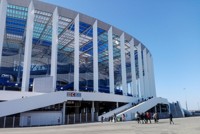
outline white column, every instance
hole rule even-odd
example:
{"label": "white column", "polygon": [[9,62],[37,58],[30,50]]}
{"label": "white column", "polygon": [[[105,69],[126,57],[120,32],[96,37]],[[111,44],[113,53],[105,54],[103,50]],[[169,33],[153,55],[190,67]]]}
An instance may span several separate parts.
{"label": "white column", "polygon": [[120,41],[121,55],[121,63],[122,77],[122,82],[123,94],[126,95],[127,95],[128,91],[126,90],[128,90],[127,86],[127,82],[126,67],[126,59],[125,46],[125,42],[124,33],[122,33],[122,35],[120,37]]}
{"label": "white column", "polygon": [[118,109],[119,105],[119,102],[116,102],[116,106]]}
{"label": "white column", "polygon": [[168,105],[168,113],[172,113],[171,112],[170,102]]}
{"label": "white column", "polygon": [[151,96],[154,96],[154,91],[152,81],[153,81],[152,78],[152,70],[151,59],[151,55],[149,58],[149,68],[150,72],[149,77],[150,83],[149,81],[151,90]]}
{"label": "white column", "polygon": [[94,111],[95,113],[94,101],[92,101],[92,107],[91,112],[92,118],[92,122],[94,122]]}
{"label": "white column", "polygon": [[110,29],[108,31],[108,46],[109,60],[109,80],[110,92],[111,94],[115,94],[114,87],[114,67],[113,63],[114,65],[113,60],[113,38],[112,34],[113,36],[112,31],[112,27],[110,27]]}
{"label": "white column", "polygon": [[74,112],[74,125],[76,122],[76,114]]}
{"label": "white column", "polygon": [[130,49],[131,53],[130,51],[131,61],[131,69],[132,83],[132,95],[136,95],[137,97],[137,85],[136,82],[137,84],[136,79],[135,62],[135,54],[134,50],[135,52],[134,43],[134,39],[132,38],[130,42]]}
{"label": "white column", "polygon": [[2,56],[2,52],[4,40],[5,29],[6,23],[6,18],[7,4],[7,0],[1,0],[0,7],[0,21],[1,19],[0,27],[1,31],[0,29],[0,66],[1,68]]}
{"label": "white column", "polygon": [[67,124],[69,124],[69,113],[67,116]]}
{"label": "white column", "polygon": [[62,113],[63,117],[62,119],[62,123],[65,124],[65,116],[66,106],[66,102],[64,102],[63,105]]}
{"label": "white column", "polygon": [[137,97],[141,97],[141,94],[139,84],[139,79],[140,78],[136,79],[136,85],[137,89],[136,87],[137,93]]}
{"label": "white column", "polygon": [[141,51],[141,44],[139,44],[138,47],[137,52],[138,50],[138,59],[139,73],[139,77],[140,87],[141,97],[145,98],[143,97],[145,97],[144,94],[145,96],[144,91],[144,87],[143,74],[142,58]]}
{"label": "white column", "polygon": [[3,128],[7,127],[6,126],[6,115],[4,118],[4,121]]}
{"label": "white column", "polygon": [[15,117],[14,115],[13,120],[12,126],[14,129],[15,125]]}
{"label": "white column", "polygon": [[58,11],[57,7],[56,7],[53,13],[52,26],[52,40],[51,55],[51,73],[50,73],[53,78],[53,90],[56,90],[57,73],[57,60],[58,44]]}
{"label": "white column", "polygon": [[75,91],[79,91],[79,14],[78,14],[75,19],[75,24],[74,39],[74,89]]}
{"label": "white column", "polygon": [[28,8],[28,13],[27,17],[28,16],[27,20],[26,33],[25,47],[24,58],[23,72],[22,83],[22,89],[21,91],[23,92],[28,91],[29,87],[30,71],[31,63],[32,47],[32,39],[33,35],[34,19],[34,6],[32,0]]}
{"label": "white column", "polygon": [[97,19],[93,25],[93,72],[94,86],[94,92],[98,92],[98,86],[99,88],[98,81],[98,76],[99,72],[98,65],[98,42],[97,27]]}
{"label": "white column", "polygon": [[157,104],[154,108],[155,112],[157,112]]}
{"label": "white column", "polygon": [[153,58],[151,55],[150,59],[151,69],[151,82],[152,86],[153,96],[156,97],[156,89],[155,84],[154,71],[153,62]]}
{"label": "white column", "polygon": [[87,120],[88,114],[87,113],[87,109],[86,107],[85,119],[85,120],[87,124]]}
{"label": "white column", "polygon": [[148,76],[149,90],[149,94],[150,96],[154,96],[153,93],[152,85],[151,80],[151,70],[150,57],[150,53],[148,53],[147,56],[147,64]]}
{"label": "white column", "polygon": [[144,75],[145,73],[144,77],[144,81],[145,89],[144,87],[145,92],[145,96],[148,97],[150,97],[150,90],[149,86],[148,77],[147,62],[147,52],[146,47],[143,51],[143,55],[144,67]]}

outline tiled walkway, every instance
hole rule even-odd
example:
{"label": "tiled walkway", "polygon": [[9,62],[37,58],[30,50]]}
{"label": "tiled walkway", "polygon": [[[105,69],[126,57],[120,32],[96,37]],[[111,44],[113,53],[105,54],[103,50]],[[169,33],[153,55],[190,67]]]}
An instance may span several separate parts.
{"label": "tiled walkway", "polygon": [[170,125],[168,119],[160,120],[158,124],[153,124],[155,123],[149,124],[138,124],[134,121],[124,122],[111,123],[113,122],[97,123],[81,124],[73,125],[53,126],[42,127],[22,128],[10,128],[0,129],[0,134],[200,134],[200,117],[193,117],[191,118],[184,118],[174,119],[174,125]]}

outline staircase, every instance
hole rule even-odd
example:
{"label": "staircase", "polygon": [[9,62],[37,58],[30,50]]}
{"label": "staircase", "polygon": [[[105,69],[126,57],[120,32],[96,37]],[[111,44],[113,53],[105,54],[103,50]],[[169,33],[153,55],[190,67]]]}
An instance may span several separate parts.
{"label": "staircase", "polygon": [[167,100],[168,99],[160,98],[152,98],[146,101],[144,101],[139,104],[135,106],[132,105],[132,103],[133,103],[137,104],[136,103],[138,99],[134,100],[134,101],[123,106],[115,109],[98,117],[99,122],[101,119],[101,117],[104,117],[104,119],[111,117],[115,114],[117,114],[118,117],[121,117],[123,113],[124,114],[126,115],[126,120],[131,120],[133,119],[135,114],[137,111],[141,113],[144,112],[145,112],[155,106],[160,103],[165,104],[169,104]]}
{"label": "staircase", "polygon": [[130,108],[118,114],[117,113],[117,117],[122,117],[123,114],[125,114],[126,121],[127,120],[133,120],[135,117],[135,113],[138,111],[140,113],[148,111],[150,109],[158,104],[169,104],[167,100],[167,99],[162,98],[158,97],[157,98],[153,98],[148,100],[141,103],[136,106]]}
{"label": "staircase", "polygon": [[[99,116],[98,119],[98,121],[101,121],[101,117],[104,117],[104,119],[111,117],[115,114],[119,113],[126,110],[126,109],[130,109],[128,108],[132,107],[132,103],[132,102],[125,105],[115,109],[111,111]],[[135,102],[137,100],[136,98]]]}
{"label": "staircase", "polygon": [[173,116],[173,117],[177,118],[184,117],[184,113],[181,107],[179,102],[178,101],[174,103],[170,103],[170,110]]}

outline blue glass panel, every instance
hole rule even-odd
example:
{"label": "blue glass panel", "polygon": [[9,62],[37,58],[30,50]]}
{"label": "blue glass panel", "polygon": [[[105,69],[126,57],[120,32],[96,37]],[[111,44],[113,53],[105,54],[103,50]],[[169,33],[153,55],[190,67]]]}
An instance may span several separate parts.
{"label": "blue glass panel", "polygon": [[18,36],[23,36],[24,32],[24,30],[20,29],[15,29],[8,27],[7,26],[6,31],[7,33],[11,34],[20,35]]}
{"label": "blue glass panel", "polygon": [[83,52],[87,50],[92,47],[93,47],[93,42],[89,42],[89,43],[80,48],[80,51],[84,51]]}
{"label": "blue glass panel", "polygon": [[98,36],[105,32],[106,31],[100,28],[98,28]]}
{"label": "blue glass panel", "polygon": [[71,24],[68,29],[69,30],[74,31],[75,27],[74,29],[74,24]]}
{"label": "blue glass panel", "polygon": [[[83,22],[80,22],[80,27],[79,32],[84,34],[85,35],[90,36],[88,37],[93,37],[93,29],[92,28],[88,29],[91,25],[87,24]],[[100,35],[106,31],[100,28],[98,28],[98,35]],[[74,31],[74,24],[71,24],[68,29],[72,31]],[[85,31],[86,30],[88,31]]]}
{"label": "blue glass panel", "polygon": [[6,22],[8,22],[22,26],[25,26],[26,24],[26,20],[25,19],[21,19],[10,17],[7,16],[6,18]]}
{"label": "blue glass panel", "polygon": [[26,24],[26,20],[9,17],[6,17],[6,32],[10,34],[15,34],[16,35],[23,36],[25,29]]}
{"label": "blue glass panel", "polygon": [[87,54],[93,55],[93,49],[90,50],[86,52],[89,53]]}
{"label": "blue glass panel", "polygon": [[86,32],[85,31],[85,35],[90,36],[88,37],[93,37],[93,29],[92,28],[90,29]]}
{"label": "blue glass panel", "polygon": [[90,26],[90,25],[83,22],[80,22],[80,26],[79,31],[81,33],[85,31],[85,33],[86,33],[85,29],[86,31]]}
{"label": "blue glass panel", "polygon": [[[50,41],[46,41],[40,40],[41,44],[40,42],[40,45],[47,46],[51,46],[51,42]],[[39,40],[35,38],[33,38],[33,44],[36,44]]]}
{"label": "blue glass panel", "polygon": [[108,49],[108,44],[105,44],[98,47],[98,52],[100,53]]}
{"label": "blue glass panel", "polygon": [[[91,26],[89,24],[86,24],[86,23],[82,22],[79,23],[79,32],[82,33],[84,32],[85,35],[92,37],[93,34],[93,31],[92,28],[91,29],[88,29]],[[68,28],[69,30],[74,31],[74,24],[72,24],[69,26],[69,28]],[[87,29],[88,29],[88,30]]]}

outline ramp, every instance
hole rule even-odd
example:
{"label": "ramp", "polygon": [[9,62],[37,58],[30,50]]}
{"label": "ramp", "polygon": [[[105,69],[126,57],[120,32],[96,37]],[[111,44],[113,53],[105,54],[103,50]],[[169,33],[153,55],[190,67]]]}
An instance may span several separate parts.
{"label": "ramp", "polygon": [[2,117],[10,115],[19,113],[36,109],[52,105],[64,102],[65,100],[66,102],[66,94],[62,92],[50,92],[52,93],[48,93],[40,95],[33,96],[20,98],[21,99],[7,100],[9,101],[0,102],[0,107],[1,111],[0,113],[0,117]]}

